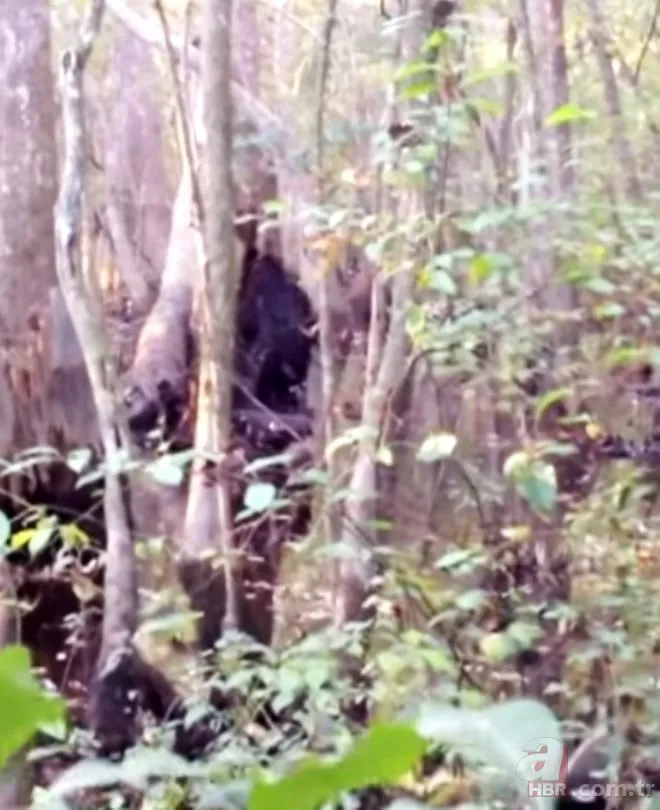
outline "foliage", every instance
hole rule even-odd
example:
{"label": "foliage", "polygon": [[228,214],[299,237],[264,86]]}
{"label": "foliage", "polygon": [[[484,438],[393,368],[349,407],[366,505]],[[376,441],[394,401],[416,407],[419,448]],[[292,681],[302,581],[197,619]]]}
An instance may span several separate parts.
{"label": "foliage", "polygon": [[[564,39],[570,58],[570,99],[530,120],[521,102],[548,79],[518,49],[505,54],[505,14],[494,3],[465,3],[465,23],[429,33],[418,57],[394,67],[385,52],[402,32],[400,19],[367,26],[364,3],[344,4],[340,64],[333,72],[328,133],[331,192],[306,212],[312,230],[357,245],[386,282],[401,272],[415,273],[416,294],[404,314],[411,348],[401,375],[413,387],[412,429],[399,441],[392,401],[380,431],[347,419],[324,448],[322,459],[298,479],[318,486],[325,501],[339,508],[353,494],[326,469],[373,442],[380,476],[393,471],[392,516],[376,520],[378,572],[370,622],[330,631],[330,563],[351,558],[354,549],[312,526],[309,537],[288,544],[283,641],[269,650],[239,638],[224,638],[211,662],[189,652],[180,662],[165,645],[190,633],[195,613],[180,609],[174,587],[146,595],[156,613],[141,624],[140,639],[164,655],[189,700],[187,723],[211,711],[219,732],[205,757],[192,765],[171,754],[172,726],[153,729],[121,765],[91,758],[75,732],[61,747],[82,760],[57,780],[43,801],[65,801],[77,791],[98,791],[119,808],[127,789],[144,794],[144,807],[235,807],[313,810],[331,804],[350,807],[349,792],[368,806],[368,789],[388,786],[378,803],[416,801],[438,806],[503,795],[528,740],[540,737],[584,738],[604,707],[641,734],[656,721],[660,528],[655,501],[658,452],[616,461],[594,457],[602,435],[657,439],[657,394],[639,393],[640,367],[660,365],[658,319],[660,315],[656,71],[646,69],[632,82],[623,82],[646,33],[645,5],[603,3],[622,99],[621,119],[611,121],[583,9],[566,5]],[[308,164],[317,55],[310,32],[322,11],[319,2],[291,3],[293,78],[265,101],[296,120],[297,144],[286,157],[292,175]],[[61,706],[36,688],[23,652],[11,647],[0,652],[1,765],[45,723],[61,722]],[[6,554],[27,549],[34,558],[58,535],[69,550],[88,541],[76,523],[64,524],[43,510],[16,526],[0,511],[0,544]],[[245,486],[238,523],[278,522],[290,499],[261,475],[289,461],[284,454],[250,461],[243,471]],[[530,144],[535,126],[552,153],[562,134],[571,134],[578,179],[566,193],[556,193]],[[357,89],[379,113],[386,103],[385,74],[414,137],[401,146],[380,124],[354,115]],[[633,200],[618,191],[624,171],[610,145],[610,133],[625,131],[635,147],[638,173],[647,194]],[[192,453],[167,453],[139,469],[162,487],[181,487]],[[524,133],[510,155],[489,152],[484,142],[506,143],[508,81],[515,82],[515,125]],[[84,485],[102,480],[103,466],[91,470],[91,452],[80,448],[63,459]],[[3,466],[0,477],[26,473],[58,452],[36,447]],[[374,199],[401,199],[422,189],[427,203],[404,217]],[[350,714],[353,707],[366,705],[375,721],[367,733]],[[232,697],[230,708],[210,709],[208,695],[213,687]],[[554,709],[540,702],[500,700],[528,689]],[[273,146],[278,137],[269,132],[255,134],[251,146]],[[469,780],[458,777],[452,756],[469,766]],[[443,96],[455,73],[463,93]],[[285,206],[272,200],[267,213],[277,218]],[[348,394],[360,406],[361,385]],[[647,58],[659,58],[654,37]]]}
{"label": "foliage", "polygon": [[59,737],[63,732],[65,707],[63,701],[56,696],[45,693],[33,676],[30,667],[30,656],[25,648],[18,646],[8,646],[0,650],[0,717],[2,724],[2,736],[0,740],[0,768],[4,767],[10,758],[40,730],[52,730]]}

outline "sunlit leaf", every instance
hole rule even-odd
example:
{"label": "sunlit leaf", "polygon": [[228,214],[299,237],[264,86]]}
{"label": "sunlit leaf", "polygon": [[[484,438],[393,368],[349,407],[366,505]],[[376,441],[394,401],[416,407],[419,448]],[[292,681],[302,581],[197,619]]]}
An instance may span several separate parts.
{"label": "sunlit leaf", "polygon": [[246,474],[250,474],[258,472],[271,467],[280,465],[287,466],[291,461],[293,456],[289,453],[280,453],[280,454],[258,458],[245,465],[243,472]]}
{"label": "sunlit leaf", "polygon": [[454,280],[445,270],[437,269],[432,271],[429,281],[429,287],[432,289],[449,296],[453,296],[457,294],[458,290]]}
{"label": "sunlit leaf", "polygon": [[542,631],[539,625],[536,623],[518,620],[511,623],[506,630],[506,634],[515,642],[519,649],[524,650],[532,648],[534,644],[542,635]]}
{"label": "sunlit leaf", "polygon": [[623,346],[613,350],[606,355],[605,360],[606,366],[611,369],[621,366],[629,365],[643,360],[645,356],[644,350],[639,347],[629,346]]}
{"label": "sunlit leaf", "polygon": [[45,693],[32,674],[29,652],[24,648],[19,646],[8,646],[0,651],[0,724],[2,731],[0,738],[0,768],[4,768],[9,758],[21,748],[43,724],[58,724],[64,721],[64,703],[59,699]]}
{"label": "sunlit leaf", "polygon": [[430,50],[435,50],[447,43],[451,41],[445,30],[436,27],[426,38],[422,47],[422,52],[426,53]]}
{"label": "sunlit leaf", "polygon": [[183,483],[185,475],[183,469],[180,465],[173,463],[165,456],[150,464],[145,467],[146,473],[156,482],[165,486],[174,487],[178,487]]}
{"label": "sunlit leaf", "polygon": [[487,598],[487,594],[482,589],[471,589],[462,593],[456,598],[455,603],[459,609],[467,611],[475,610],[483,605]]}
{"label": "sunlit leaf", "polygon": [[547,118],[545,123],[547,127],[559,126],[570,123],[578,123],[578,122],[595,120],[597,117],[597,112],[572,104],[565,104],[554,110]]}
{"label": "sunlit leaf", "polygon": [[434,69],[434,66],[423,60],[415,60],[408,62],[396,70],[394,77],[396,81],[400,82],[408,78],[428,74],[429,70]]}
{"label": "sunlit leaf", "polygon": [[557,388],[547,392],[538,398],[537,399],[535,405],[535,410],[537,417],[541,417],[549,407],[557,403],[562,402],[565,398],[570,397],[572,392],[570,388],[566,387]]}
{"label": "sunlit leaf", "polygon": [[520,764],[525,756],[527,744],[531,741],[544,738],[561,739],[561,729],[558,721],[553,714],[542,702],[526,699],[505,702],[479,710],[454,707],[445,703],[433,703],[422,706],[416,726],[420,733],[428,739],[451,746],[466,762],[475,761],[484,762],[502,771],[512,786],[519,790],[525,802],[533,805],[539,810],[553,810],[555,797],[529,797],[528,792],[528,782],[519,775]]}
{"label": "sunlit leaf", "polygon": [[503,471],[506,476],[511,478],[518,474],[522,470],[526,468],[531,462],[530,456],[525,451],[516,451],[508,456],[503,465]]}
{"label": "sunlit leaf", "polygon": [[326,762],[317,758],[311,758],[301,763],[288,775],[277,781],[267,782],[262,779],[256,782],[251,792],[247,810],[270,810],[281,807],[290,810],[316,810],[345,792],[373,785],[389,785],[394,783],[420,760],[426,747],[425,741],[413,728],[403,725],[381,723],[374,726],[364,735],[344,757],[334,762]]}
{"label": "sunlit leaf", "polygon": [[481,253],[474,257],[470,263],[468,270],[468,281],[475,287],[480,286],[493,272],[497,267],[488,253]]}
{"label": "sunlit leaf", "polygon": [[618,302],[608,302],[595,307],[594,310],[594,315],[599,319],[603,320],[621,317],[626,314],[626,308]]}
{"label": "sunlit leaf", "polygon": [[558,491],[555,467],[551,464],[541,461],[535,461],[526,474],[517,481],[518,488],[520,492],[534,510],[539,513],[546,514],[550,513],[556,504]]}
{"label": "sunlit leaf", "polygon": [[206,769],[198,763],[189,762],[164,749],[153,749],[144,747],[130,750],[121,763],[113,763],[107,760],[89,759],[79,762],[68,769],[56,779],[46,794],[55,797],[64,797],[84,790],[106,788],[114,785],[125,784],[141,791],[145,791],[153,778],[172,779],[198,778],[206,775]]}
{"label": "sunlit leaf", "polygon": [[11,548],[15,550],[19,550],[27,546],[30,542],[33,536],[37,530],[33,526],[32,528],[24,529],[14,533],[11,537],[10,544]]}
{"label": "sunlit leaf", "polygon": [[483,635],[479,641],[479,646],[482,653],[485,657],[492,661],[501,662],[506,660],[517,652],[517,648],[513,640],[504,633],[493,632]]}
{"label": "sunlit leaf", "polygon": [[378,462],[385,466],[392,467],[394,463],[394,458],[392,450],[389,446],[385,445],[381,445],[378,449],[376,456]]}
{"label": "sunlit leaf", "polygon": [[435,78],[425,80],[408,84],[407,86],[400,90],[398,95],[401,100],[409,100],[427,96],[435,91],[437,86]]}
{"label": "sunlit leaf", "polygon": [[277,489],[271,482],[251,482],[245,491],[243,503],[246,509],[256,512],[263,512],[270,508],[273,504],[277,495]]}
{"label": "sunlit leaf", "polygon": [[75,449],[68,453],[66,457],[66,463],[69,468],[77,474],[80,474],[90,463],[92,459],[92,449],[84,447]]}
{"label": "sunlit leaf", "polygon": [[584,280],[578,285],[583,288],[598,294],[611,295],[616,292],[616,285],[604,277],[597,276],[593,276]]}
{"label": "sunlit leaf", "polygon": [[457,443],[457,437],[450,433],[443,432],[428,436],[422,443],[416,454],[417,460],[423,463],[433,463],[447,458],[452,455]]}
{"label": "sunlit leaf", "polygon": [[337,437],[326,446],[324,455],[326,460],[332,457],[339,449],[356,444],[361,442],[378,438],[378,431],[368,426],[361,425],[347,430],[341,435]]}
{"label": "sunlit leaf", "polygon": [[475,554],[474,550],[464,549],[456,549],[445,554],[436,562],[435,567],[442,569],[449,569],[461,566],[467,562],[473,561]]}
{"label": "sunlit leaf", "polygon": [[36,556],[46,548],[49,544],[54,535],[55,525],[46,525],[38,525],[33,532],[28,545],[31,556]]}
{"label": "sunlit leaf", "polygon": [[66,544],[73,547],[83,547],[88,546],[91,542],[89,535],[82,530],[77,524],[72,523],[70,524],[64,524],[59,526],[59,531]]}
{"label": "sunlit leaf", "polygon": [[8,542],[11,535],[11,524],[9,519],[5,513],[0,510],[0,550],[6,546]]}

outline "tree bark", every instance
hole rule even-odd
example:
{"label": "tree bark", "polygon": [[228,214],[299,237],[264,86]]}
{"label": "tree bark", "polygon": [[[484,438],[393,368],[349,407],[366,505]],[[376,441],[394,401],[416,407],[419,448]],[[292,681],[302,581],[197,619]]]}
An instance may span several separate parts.
{"label": "tree bark", "polygon": [[153,65],[152,56],[145,44],[127,29],[119,32],[112,59],[114,86],[114,103],[107,118],[105,176],[107,189],[106,216],[119,273],[138,312],[145,312],[152,303],[164,263],[171,222],[172,208],[171,195],[168,187],[163,150],[164,145],[160,111],[157,103],[158,77]]}
{"label": "tree bark", "polygon": [[[213,645],[223,630],[238,627],[238,603],[233,542],[233,518],[229,476],[225,474],[231,438],[235,327],[240,276],[234,251],[234,202],[232,168],[231,42],[232,0],[205,0],[203,11],[202,77],[204,126],[201,164],[204,180],[201,218],[204,237],[199,339],[200,369],[195,447],[199,454],[193,466],[180,571],[187,591],[196,595],[202,613],[199,635],[200,645],[207,649]],[[214,571],[212,556],[220,556],[222,563],[220,574]],[[210,463],[209,456],[219,460]]]}
{"label": "tree bark", "polygon": [[47,334],[50,326],[50,291],[56,284],[52,209],[56,199],[57,185],[54,91],[50,60],[50,24],[48,4],[38,0],[18,4],[6,3],[0,7],[0,79],[3,89],[0,95],[0,112],[4,121],[0,167],[0,338],[4,354],[0,379],[0,456],[5,457],[16,448],[47,444],[50,440],[48,402],[50,375]]}
{"label": "tree bark", "polygon": [[590,34],[604,89],[605,104],[610,121],[614,152],[620,167],[625,194],[634,202],[639,202],[644,198],[637,172],[634,151],[626,132],[618,85],[608,50],[608,36],[600,0],[586,0],[590,19]]}
{"label": "tree bark", "polygon": [[58,240],[56,273],[81,346],[96,406],[105,466],[104,513],[106,527],[105,594],[101,644],[89,708],[91,723],[107,750],[123,750],[136,741],[138,708],[148,708],[161,718],[165,717],[177,702],[176,694],[163,677],[142,661],[133,645],[138,618],[137,570],[132,539],[132,514],[127,480],[121,471],[122,455],[131,449],[118,400],[116,372],[109,354],[98,291],[90,280],[82,253],[83,201],[85,182],[85,126],[83,74],[95,41],[99,33],[104,9],[104,0],[93,0],[74,49],[66,51],[61,58],[65,152],[62,180],[56,211],[56,229]]}

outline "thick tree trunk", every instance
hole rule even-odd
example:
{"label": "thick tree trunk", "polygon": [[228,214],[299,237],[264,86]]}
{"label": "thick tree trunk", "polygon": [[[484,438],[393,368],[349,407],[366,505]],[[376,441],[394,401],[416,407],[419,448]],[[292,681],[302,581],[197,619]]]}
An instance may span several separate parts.
{"label": "thick tree trunk", "polygon": [[[54,89],[50,61],[49,5],[38,0],[29,0],[25,3],[3,5],[0,9],[0,75],[3,91],[0,95],[0,113],[4,122],[0,166],[0,338],[4,351],[0,384],[0,456],[6,456],[15,449],[51,443],[60,439],[64,426],[59,420],[54,430],[51,424],[53,395],[61,392],[60,384],[66,375],[70,391],[80,366],[69,366],[73,378],[59,366],[59,380],[53,380],[50,372],[59,359],[49,354],[51,333],[60,334],[67,329],[68,314],[58,310],[50,292],[56,287],[53,212],[57,189]],[[93,433],[66,437],[83,443],[95,439]],[[86,407],[84,386],[79,392],[82,411]],[[76,337],[69,333],[74,345]]]}
{"label": "thick tree trunk", "polygon": [[192,223],[192,191],[190,174],[185,170],[180,182],[174,205],[169,245],[159,294],[140,334],[132,367],[126,377],[129,414],[133,429],[139,430],[144,426],[148,430],[153,428],[157,420],[154,416],[162,406],[163,385],[169,386],[170,392],[183,401],[187,401],[189,372],[192,344],[191,318],[193,295],[199,270],[196,246],[197,231]]}

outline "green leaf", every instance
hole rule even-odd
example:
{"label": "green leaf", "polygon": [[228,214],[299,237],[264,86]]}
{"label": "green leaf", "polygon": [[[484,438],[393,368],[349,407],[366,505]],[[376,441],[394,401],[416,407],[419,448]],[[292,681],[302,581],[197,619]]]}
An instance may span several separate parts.
{"label": "green leaf", "polygon": [[558,491],[555,468],[552,464],[536,460],[531,466],[527,474],[522,476],[518,483],[518,489],[521,494],[535,511],[544,514],[550,513],[556,504]]}
{"label": "green leaf", "polygon": [[429,284],[430,288],[445,295],[452,296],[456,295],[458,291],[457,287],[453,279],[445,270],[439,269],[431,271]]}
{"label": "green leaf", "polygon": [[246,475],[255,473],[271,467],[280,465],[285,466],[291,462],[292,458],[292,454],[287,452],[275,455],[258,458],[252,461],[245,466],[243,471]]}
{"label": "green leaf", "polygon": [[437,84],[435,78],[428,79],[411,83],[401,90],[398,95],[400,100],[409,100],[426,96],[432,93],[436,90]]}
{"label": "green leaf", "polygon": [[316,810],[345,792],[373,785],[392,785],[419,761],[426,748],[425,740],[409,725],[382,723],[374,726],[362,737],[344,757],[334,762],[325,762],[317,758],[311,758],[301,763],[290,774],[275,782],[257,781],[251,792],[247,810],[272,810],[277,807],[289,810]]}
{"label": "green leaf", "polygon": [[8,646],[0,651],[0,727],[3,731],[0,735],[0,769],[5,767],[8,760],[28,741],[40,726],[47,724],[59,724],[64,722],[64,704],[60,699],[45,693],[31,673],[29,652],[22,646]]}
{"label": "green leaf", "polygon": [[504,464],[504,474],[513,480],[519,493],[529,504],[536,511],[541,514],[549,514],[556,504],[558,492],[555,467],[548,462],[538,459],[533,459],[523,451],[516,451],[507,458]]}
{"label": "green leaf", "polygon": [[277,496],[277,489],[271,482],[253,482],[248,486],[244,495],[243,504],[245,508],[255,512],[262,512],[271,507]]}
{"label": "green leaf", "polygon": [[89,448],[77,448],[68,453],[66,457],[66,464],[71,470],[77,474],[79,474],[88,466],[92,459],[92,450]]}
{"label": "green leaf", "polygon": [[537,623],[522,621],[514,621],[507,627],[506,633],[515,643],[520,650],[527,650],[533,647],[534,643],[542,636],[542,631],[540,627]]}
{"label": "green leaf", "polygon": [[517,648],[513,640],[503,633],[495,632],[483,635],[478,643],[482,654],[491,661],[500,662],[505,661],[517,652]]}
{"label": "green leaf", "polygon": [[448,569],[457,567],[472,561],[475,556],[475,551],[470,549],[456,549],[445,554],[436,562],[435,567],[442,569]]}
{"label": "green leaf", "polygon": [[552,810],[555,800],[551,797],[528,797],[528,783],[519,773],[519,765],[526,755],[526,747],[529,742],[543,738],[561,740],[561,728],[554,714],[543,704],[534,700],[522,699],[507,702],[481,710],[463,709],[444,704],[427,704],[421,708],[416,725],[420,734],[432,741],[449,745],[468,761],[476,758],[501,770],[511,785],[518,789],[525,802],[533,802],[539,810]]}
{"label": "green leaf", "polygon": [[32,557],[36,556],[48,546],[54,533],[55,525],[38,525],[33,531],[29,541],[29,550]]}
{"label": "green leaf", "polygon": [[120,784],[126,784],[140,791],[146,790],[152,778],[198,778],[207,775],[203,766],[190,762],[164,749],[137,748],[128,752],[122,762],[116,764],[102,759],[90,759],[79,762],[60,775],[47,792],[47,796],[62,797],[85,790],[105,788]]}
{"label": "green leaf", "polygon": [[414,60],[405,64],[396,70],[394,78],[399,82],[411,77],[418,77],[426,74],[434,67],[430,63],[424,60]]}
{"label": "green leaf", "polygon": [[417,460],[423,463],[433,463],[448,458],[453,452],[457,443],[457,439],[455,435],[445,432],[429,435],[423,442],[417,452],[416,456]]}
{"label": "green leaf", "polygon": [[592,292],[605,295],[611,295],[615,293],[617,289],[615,284],[605,278],[597,276],[594,276],[583,280],[579,286]]}
{"label": "green leaf", "polygon": [[644,359],[645,353],[642,348],[633,346],[621,346],[609,352],[605,358],[605,363],[608,368],[611,369],[621,366],[629,365]]}
{"label": "green leaf", "polygon": [[455,599],[455,603],[458,608],[462,610],[469,611],[477,609],[483,605],[488,595],[482,589],[472,589],[462,593]]}
{"label": "green leaf", "polygon": [[551,390],[536,399],[535,408],[536,416],[541,417],[549,407],[559,402],[562,402],[566,397],[570,397],[572,391],[568,386]]}
{"label": "green leaf", "polygon": [[618,302],[608,302],[594,308],[594,313],[597,318],[601,320],[622,317],[626,312],[626,308]]}
{"label": "green leaf", "polygon": [[481,285],[496,269],[496,264],[492,259],[490,255],[486,253],[481,253],[474,257],[470,263],[468,271],[468,279],[471,284],[476,287]]}
{"label": "green leaf", "polygon": [[550,127],[585,121],[592,121],[598,117],[595,111],[583,108],[573,104],[567,104],[559,107],[552,112],[546,120],[546,126]]}
{"label": "green leaf", "polygon": [[526,470],[532,462],[530,457],[525,451],[516,451],[509,455],[505,461],[503,467],[504,475],[510,478],[515,478]]}
{"label": "green leaf", "polygon": [[163,456],[156,461],[146,466],[145,470],[151,477],[154,481],[165,486],[178,487],[184,482],[184,471],[181,466],[173,463],[167,456]]}
{"label": "green leaf", "polygon": [[0,511],[0,548],[6,547],[8,541],[11,536],[11,524],[6,514],[2,511]]}
{"label": "green leaf", "polygon": [[433,30],[427,37],[422,47],[422,52],[425,53],[430,50],[434,50],[451,41],[447,33],[442,29],[437,28]]}
{"label": "green leaf", "polygon": [[378,438],[378,431],[368,426],[359,426],[348,429],[341,435],[332,440],[326,447],[324,453],[326,460],[332,457],[335,452],[341,448],[351,446],[360,442]]}

